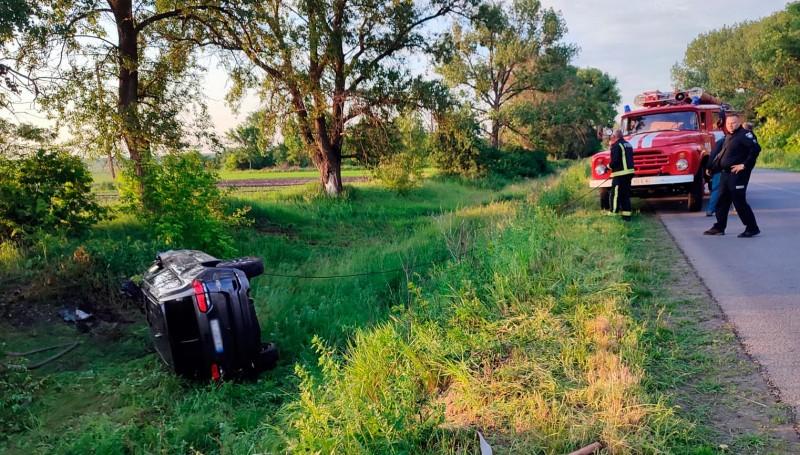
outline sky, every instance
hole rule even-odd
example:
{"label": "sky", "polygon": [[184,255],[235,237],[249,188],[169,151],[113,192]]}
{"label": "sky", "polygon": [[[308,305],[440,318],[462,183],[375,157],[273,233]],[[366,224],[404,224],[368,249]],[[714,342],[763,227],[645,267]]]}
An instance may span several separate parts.
{"label": "sky", "polygon": [[[581,50],[573,63],[580,67],[597,67],[617,79],[622,98],[619,110],[626,104],[632,104],[635,95],[644,91],[653,89],[668,90],[672,88],[670,69],[675,63],[681,60],[688,44],[698,35],[724,26],[761,18],[781,9],[789,2],[778,0],[668,0],[632,0],[622,1],[600,0],[542,0],[543,4],[561,11],[568,28],[567,41],[578,46]],[[260,104],[254,93],[243,101],[237,112],[233,112],[223,100],[230,83],[224,71],[219,69],[215,61],[209,59],[206,63],[208,70],[203,82],[209,110],[217,132],[222,134],[239,123]],[[33,116],[21,115],[20,120],[43,125],[41,115],[32,112]]]}
{"label": "sky", "polygon": [[663,91],[672,89],[671,68],[677,62],[681,61],[687,46],[698,35],[724,26],[758,19],[782,9],[790,2],[777,0],[668,0],[634,0],[620,1],[598,0],[542,0],[543,4],[561,11],[568,29],[567,41],[577,44],[581,50],[575,62],[577,66],[599,68],[617,79],[622,98],[621,105],[632,104],[635,95],[647,90],[658,89]]}

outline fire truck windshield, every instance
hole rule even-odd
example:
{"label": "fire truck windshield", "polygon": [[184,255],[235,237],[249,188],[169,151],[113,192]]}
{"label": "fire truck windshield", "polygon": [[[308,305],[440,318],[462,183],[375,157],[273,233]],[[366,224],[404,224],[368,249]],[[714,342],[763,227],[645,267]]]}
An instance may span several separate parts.
{"label": "fire truck windshield", "polygon": [[698,119],[696,113],[692,111],[685,111],[681,112],[671,112],[647,114],[627,117],[625,120],[625,135],[668,130],[698,130]]}

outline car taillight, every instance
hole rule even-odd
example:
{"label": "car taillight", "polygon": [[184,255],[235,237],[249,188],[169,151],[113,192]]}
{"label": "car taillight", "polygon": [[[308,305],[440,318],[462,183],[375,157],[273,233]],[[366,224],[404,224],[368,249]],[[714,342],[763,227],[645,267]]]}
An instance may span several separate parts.
{"label": "car taillight", "polygon": [[220,376],[220,371],[218,366],[216,363],[212,363],[211,366],[211,376],[213,381],[217,382],[220,380],[221,374]]}
{"label": "car taillight", "polygon": [[193,280],[192,284],[195,294],[198,310],[203,313],[206,313],[208,310],[208,303],[205,288],[202,282],[198,280]]}

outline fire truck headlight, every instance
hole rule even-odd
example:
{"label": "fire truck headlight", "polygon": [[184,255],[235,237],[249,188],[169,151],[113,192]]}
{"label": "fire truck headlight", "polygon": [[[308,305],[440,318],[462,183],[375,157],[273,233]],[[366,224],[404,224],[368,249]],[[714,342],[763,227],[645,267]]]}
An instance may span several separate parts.
{"label": "fire truck headlight", "polygon": [[689,165],[689,163],[687,159],[682,158],[677,160],[675,165],[677,170],[682,171],[688,169]]}
{"label": "fire truck headlight", "polygon": [[599,164],[597,165],[596,165],[594,170],[597,175],[601,175],[605,174],[607,170],[607,166],[604,164]]}

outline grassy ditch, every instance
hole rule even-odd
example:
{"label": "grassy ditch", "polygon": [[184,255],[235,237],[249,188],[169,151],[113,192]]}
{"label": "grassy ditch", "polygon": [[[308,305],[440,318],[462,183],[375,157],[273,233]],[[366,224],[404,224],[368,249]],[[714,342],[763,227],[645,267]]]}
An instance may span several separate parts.
{"label": "grassy ditch", "polygon": [[[497,452],[562,454],[596,441],[604,443],[606,453],[714,453],[713,436],[675,406],[674,387],[659,371],[682,362],[673,343],[656,331],[661,303],[657,294],[646,290],[664,276],[648,274],[642,261],[648,220],[636,219],[631,226],[597,212],[593,195],[575,201],[585,190],[584,169],[580,166],[563,171],[562,176],[493,189],[444,180],[430,180],[406,196],[397,196],[372,183],[354,188],[343,198],[334,201],[304,187],[240,198],[232,203],[251,206],[256,225],[237,234],[238,251],[264,257],[269,274],[313,277],[399,269],[404,271],[335,279],[263,276],[252,283],[264,337],[280,344],[284,356],[278,368],[254,382],[213,386],[183,382],[166,372],[150,349],[147,329],[140,320],[77,336],[84,342],[76,352],[32,375],[17,375],[3,387],[12,392],[19,425],[4,427],[0,448],[9,453],[477,453],[479,429]],[[150,258],[144,253],[155,247],[132,220],[104,224],[80,242],[89,258],[102,257],[121,269],[119,238],[137,247],[125,257],[139,269]],[[3,349],[21,350],[77,337],[73,329],[58,322],[2,328]],[[9,271],[30,253],[7,249],[2,263]],[[78,245],[62,246],[58,257],[68,257]]]}

